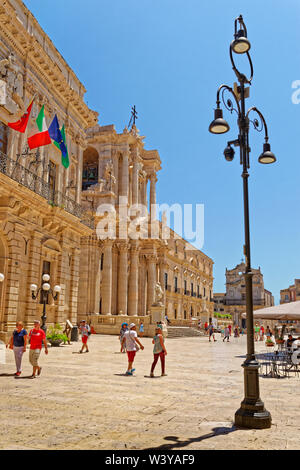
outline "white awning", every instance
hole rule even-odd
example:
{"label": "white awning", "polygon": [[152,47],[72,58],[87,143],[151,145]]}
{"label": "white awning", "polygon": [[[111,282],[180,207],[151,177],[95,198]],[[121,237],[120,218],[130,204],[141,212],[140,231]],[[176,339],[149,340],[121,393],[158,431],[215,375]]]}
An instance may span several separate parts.
{"label": "white awning", "polygon": [[[278,320],[300,320],[300,301],[292,302],[262,309],[254,310],[254,319]],[[242,318],[246,318],[246,313],[242,313]]]}

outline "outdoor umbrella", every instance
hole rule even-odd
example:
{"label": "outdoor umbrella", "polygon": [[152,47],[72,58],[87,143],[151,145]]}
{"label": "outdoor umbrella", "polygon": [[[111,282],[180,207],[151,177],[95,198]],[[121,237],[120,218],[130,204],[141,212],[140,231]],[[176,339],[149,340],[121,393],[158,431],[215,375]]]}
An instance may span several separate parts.
{"label": "outdoor umbrella", "polygon": [[[295,301],[297,302],[293,302],[265,308],[256,310],[253,312],[254,319],[277,320],[300,320],[300,301]],[[242,318],[246,318],[246,313],[242,313]]]}

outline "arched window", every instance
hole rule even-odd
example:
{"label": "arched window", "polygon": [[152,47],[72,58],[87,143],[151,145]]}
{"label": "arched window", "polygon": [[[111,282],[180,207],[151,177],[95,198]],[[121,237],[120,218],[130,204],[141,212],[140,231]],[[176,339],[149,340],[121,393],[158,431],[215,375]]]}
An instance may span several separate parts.
{"label": "arched window", "polygon": [[85,151],[83,155],[83,162],[82,185],[82,189],[83,191],[87,190],[90,186],[98,183],[98,177],[99,155],[97,150],[89,146]]}

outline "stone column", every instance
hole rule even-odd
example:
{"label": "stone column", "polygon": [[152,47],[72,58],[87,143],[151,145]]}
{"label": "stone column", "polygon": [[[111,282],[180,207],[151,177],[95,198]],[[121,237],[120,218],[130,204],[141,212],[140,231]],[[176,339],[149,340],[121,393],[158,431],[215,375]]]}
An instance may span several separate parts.
{"label": "stone column", "polygon": [[71,260],[71,281],[70,285],[69,308],[69,318],[72,324],[76,324],[77,320],[78,303],[79,283],[80,261],[80,249],[75,247],[72,251]]}
{"label": "stone column", "polygon": [[87,295],[89,287],[89,276],[90,272],[89,261],[89,237],[85,237],[81,239],[80,261],[79,280],[78,307],[78,315],[80,316],[85,315],[88,311],[88,297]]}
{"label": "stone column", "polygon": [[118,247],[119,249],[119,259],[118,282],[118,314],[127,315],[127,304],[128,282],[128,247],[126,243],[119,243]]}
{"label": "stone column", "polygon": [[150,310],[151,306],[152,306],[155,300],[155,295],[156,273],[156,256],[152,255],[147,255],[147,269],[148,275],[147,296],[147,311]]}
{"label": "stone column", "polygon": [[127,197],[128,199],[129,181],[129,153],[128,151],[123,153],[123,157],[122,174],[122,196]]}
{"label": "stone column", "polygon": [[[22,307],[19,302],[19,294],[20,278],[22,275],[22,267],[21,242],[18,238],[16,232],[8,233],[7,239],[9,262],[7,268],[6,277],[4,281],[5,285],[4,309],[3,317],[4,327],[4,331],[8,331],[13,329],[19,312]],[[15,224],[14,229],[15,231]]]}
{"label": "stone column", "polygon": [[33,300],[31,294],[30,285],[33,284],[40,285],[40,276],[41,244],[42,234],[37,232],[33,232],[30,239],[29,246],[29,263],[28,267],[27,288],[27,297],[25,315],[25,327],[32,326],[34,320],[38,317],[37,312],[37,304],[38,300]]}
{"label": "stone column", "polygon": [[116,246],[114,244],[112,251],[112,309],[111,313],[114,315],[118,314],[117,307],[117,295],[118,275],[118,250]]}
{"label": "stone column", "polygon": [[135,148],[133,159],[132,181],[132,204],[138,204],[139,202],[139,171],[140,167],[139,160],[138,152]]}
{"label": "stone column", "polygon": [[139,305],[139,315],[145,316],[146,312],[146,295],[147,297],[146,290],[146,277],[147,269],[145,261],[145,258],[142,254],[139,259]]}
{"label": "stone column", "polygon": [[148,207],[147,194],[147,186],[148,180],[147,176],[145,176],[143,182],[142,190],[143,194],[143,204],[147,207]]}
{"label": "stone column", "polygon": [[155,207],[153,207],[156,203],[156,186],[157,178],[155,173],[152,173],[150,176],[150,215],[151,221],[155,221],[156,219],[156,212]]}
{"label": "stone column", "polygon": [[[114,150],[112,153],[113,164],[114,168],[114,175],[116,179],[115,187],[115,191],[114,191],[117,197],[118,197],[119,191],[119,176],[118,172],[119,168],[119,156],[118,152]],[[118,199],[117,200],[118,202]]]}
{"label": "stone column", "polygon": [[111,309],[112,287],[112,247],[113,243],[110,239],[104,242],[103,250],[104,256],[103,266],[102,281],[102,313],[105,315],[111,315]]}
{"label": "stone column", "polygon": [[138,298],[139,286],[138,282],[139,262],[139,247],[137,243],[131,242],[130,256],[131,260],[130,265],[129,288],[128,295],[128,314],[132,316],[138,316]]}
{"label": "stone column", "polygon": [[99,313],[100,295],[100,250],[99,243],[95,235],[89,238],[89,247],[87,260],[88,264],[88,286],[86,291],[84,294],[88,300],[88,308],[87,313]]}
{"label": "stone column", "polygon": [[[54,302],[55,306],[55,323],[60,323],[65,322],[65,306],[68,310],[69,305],[66,305],[66,300],[69,299],[70,301],[70,292],[67,292],[67,289],[71,287],[69,282],[70,278],[69,253],[68,247],[67,240],[65,236],[63,236],[60,242],[61,247],[61,251],[58,257],[57,273],[55,278],[51,276],[50,282],[53,289],[55,285],[60,285],[62,289],[56,302]],[[50,296],[50,303],[51,305],[53,300]]]}
{"label": "stone column", "polygon": [[[166,297],[165,280],[165,273],[167,270],[167,266],[165,262],[163,261],[161,261],[159,265],[159,281],[164,293],[163,303],[166,305]],[[172,281],[168,279],[168,284],[172,285],[170,281]]]}
{"label": "stone column", "polygon": [[78,158],[76,184],[76,201],[79,205],[81,202],[82,180],[83,158],[83,147],[82,147],[79,142],[78,149]]}

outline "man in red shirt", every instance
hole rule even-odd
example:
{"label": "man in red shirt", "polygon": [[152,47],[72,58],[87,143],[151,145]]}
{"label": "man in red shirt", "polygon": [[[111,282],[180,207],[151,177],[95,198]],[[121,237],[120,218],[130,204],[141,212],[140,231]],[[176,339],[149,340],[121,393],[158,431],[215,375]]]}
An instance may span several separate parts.
{"label": "man in red shirt", "polygon": [[42,368],[38,365],[38,361],[41,351],[42,347],[42,343],[44,343],[45,349],[45,353],[48,354],[48,350],[46,336],[44,331],[40,327],[40,321],[34,321],[34,328],[29,332],[30,349],[29,358],[30,362],[33,367],[33,373],[31,378],[36,378],[36,373],[40,376]]}

